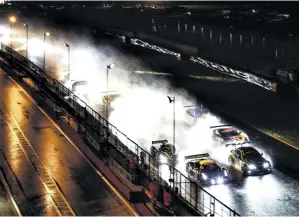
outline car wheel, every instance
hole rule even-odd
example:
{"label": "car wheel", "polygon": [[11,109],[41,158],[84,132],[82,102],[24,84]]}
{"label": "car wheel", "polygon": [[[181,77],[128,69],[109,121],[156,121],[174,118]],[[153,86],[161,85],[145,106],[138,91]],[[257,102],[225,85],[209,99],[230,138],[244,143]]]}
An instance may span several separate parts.
{"label": "car wheel", "polygon": [[189,172],[189,167],[190,166],[186,165],[186,171]]}
{"label": "car wheel", "polygon": [[241,169],[243,176],[247,176],[247,171],[244,165],[243,165]]}
{"label": "car wheel", "polygon": [[156,159],[156,152],[154,148],[152,146],[150,152],[150,153],[153,158]]}
{"label": "car wheel", "polygon": [[232,166],[234,165],[234,160],[231,155],[230,157],[229,155],[228,159],[229,165]]}
{"label": "car wheel", "polygon": [[220,146],[224,143],[223,142],[221,138],[218,138],[218,143]]}

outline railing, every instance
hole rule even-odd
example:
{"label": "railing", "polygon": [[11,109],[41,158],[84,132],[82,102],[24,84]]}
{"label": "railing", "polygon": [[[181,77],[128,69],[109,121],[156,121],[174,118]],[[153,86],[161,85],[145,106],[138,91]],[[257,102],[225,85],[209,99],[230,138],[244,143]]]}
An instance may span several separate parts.
{"label": "railing", "polygon": [[[141,147],[129,138],[116,127],[103,118],[100,114],[95,111],[79,98],[72,92],[58,81],[45,73],[35,64],[6,45],[1,42],[1,51],[13,62],[28,69],[27,75],[42,88],[48,89],[58,96],[70,107],[76,112],[77,116],[84,120],[84,127],[89,136],[93,138],[96,141],[100,141],[105,138],[118,150],[127,156],[132,156],[136,158],[138,168],[143,171],[145,175],[153,179],[156,178],[161,183],[170,183],[172,191],[188,204],[196,210],[202,213],[217,216],[238,216],[238,214],[202,188],[196,183],[189,179],[176,169],[170,166],[170,177],[173,177],[173,181],[165,181],[162,177],[159,171],[155,165],[154,160],[148,151]],[[98,143],[94,143],[96,149],[99,150]]]}
{"label": "railing", "polygon": [[111,155],[108,161],[108,165],[109,167],[116,175],[122,182],[124,184],[130,189],[134,191],[135,190],[141,190],[141,187],[137,188],[138,187],[134,184],[132,184],[136,181],[137,175],[133,174],[132,174],[125,169],[122,165],[120,165]]}

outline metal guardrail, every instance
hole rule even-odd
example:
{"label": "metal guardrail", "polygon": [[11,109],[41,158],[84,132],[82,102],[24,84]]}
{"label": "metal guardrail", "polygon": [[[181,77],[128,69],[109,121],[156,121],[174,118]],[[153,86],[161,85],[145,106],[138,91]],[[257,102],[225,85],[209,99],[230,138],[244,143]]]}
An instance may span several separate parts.
{"label": "metal guardrail", "polygon": [[[130,139],[115,126],[107,121],[98,113],[90,107],[82,100],[71,91],[58,81],[47,74],[35,64],[6,45],[1,42],[1,51],[13,62],[17,63],[28,70],[27,75],[42,88],[52,91],[56,95],[77,113],[77,116],[84,120],[84,127],[86,131],[95,141],[100,141],[105,138],[119,151],[128,156],[136,157],[138,168],[142,170],[146,175],[152,179],[156,178],[161,183],[167,183],[171,184],[171,190],[194,209],[204,214],[209,214],[215,216],[238,216],[237,212],[224,204],[197,184],[189,179],[178,170],[170,166],[170,177],[173,177],[173,182],[166,182],[162,177],[158,169],[154,165],[154,160],[149,152]],[[99,146],[94,148],[99,150]]]}

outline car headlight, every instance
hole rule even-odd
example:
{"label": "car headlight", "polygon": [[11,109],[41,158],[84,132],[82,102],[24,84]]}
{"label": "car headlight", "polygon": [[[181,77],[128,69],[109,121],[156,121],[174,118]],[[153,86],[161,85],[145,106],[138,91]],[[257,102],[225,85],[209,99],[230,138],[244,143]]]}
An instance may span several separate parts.
{"label": "car headlight", "polygon": [[267,162],[266,161],[263,165],[263,166],[265,169],[270,167],[270,164]]}
{"label": "car headlight", "polygon": [[227,177],[228,175],[227,170],[224,170],[224,176]]}
{"label": "car headlight", "polygon": [[213,178],[211,181],[211,185],[212,183],[214,185],[216,182]]}
{"label": "car headlight", "polygon": [[257,168],[256,167],[256,166],[252,164],[250,164],[249,166],[248,164],[248,169],[252,170]]}
{"label": "car headlight", "polygon": [[204,174],[202,173],[201,175],[204,180],[207,180],[209,178]]}
{"label": "car headlight", "polygon": [[168,158],[166,156],[162,155],[160,155],[159,159],[161,164],[167,164],[168,162]]}
{"label": "car headlight", "polygon": [[222,177],[219,177],[217,180],[218,185],[219,184],[223,184],[224,181]]}

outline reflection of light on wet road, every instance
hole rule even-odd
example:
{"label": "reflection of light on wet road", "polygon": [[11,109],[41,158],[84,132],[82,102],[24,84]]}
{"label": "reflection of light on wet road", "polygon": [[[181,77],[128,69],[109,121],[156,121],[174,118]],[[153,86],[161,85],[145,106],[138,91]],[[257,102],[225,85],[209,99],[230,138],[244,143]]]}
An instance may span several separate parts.
{"label": "reflection of light on wet road", "polygon": [[[11,162],[12,169],[18,174],[25,175],[25,176],[27,175],[23,174],[22,165],[22,161],[25,159],[20,158],[20,153],[22,153],[22,151],[19,145],[19,140],[8,128],[7,135],[10,135],[10,139],[8,142],[9,149],[8,150],[9,155],[10,159],[14,159]],[[9,110],[13,112],[18,122],[22,124],[24,116],[22,109],[18,103],[22,103],[22,100],[17,89],[11,86],[10,86],[6,92],[7,96],[5,96],[9,99],[13,99],[7,104],[8,110]]]}
{"label": "reflection of light on wet road", "polygon": [[251,177],[247,177],[245,181],[245,192],[248,196],[247,195],[247,200],[259,200],[257,199],[269,200],[277,198],[280,194],[282,189],[281,190],[281,186],[277,185],[280,184],[274,179],[274,175],[270,174],[270,175],[261,176],[255,177],[256,176]]}
{"label": "reflection of light on wet road", "polygon": [[23,102],[24,102],[20,96],[19,90],[17,88],[10,86],[7,90],[7,98],[10,99],[11,99],[7,105],[9,110],[13,113],[15,117],[18,122],[18,123],[22,124],[24,116],[23,113],[21,105],[23,106]]}

